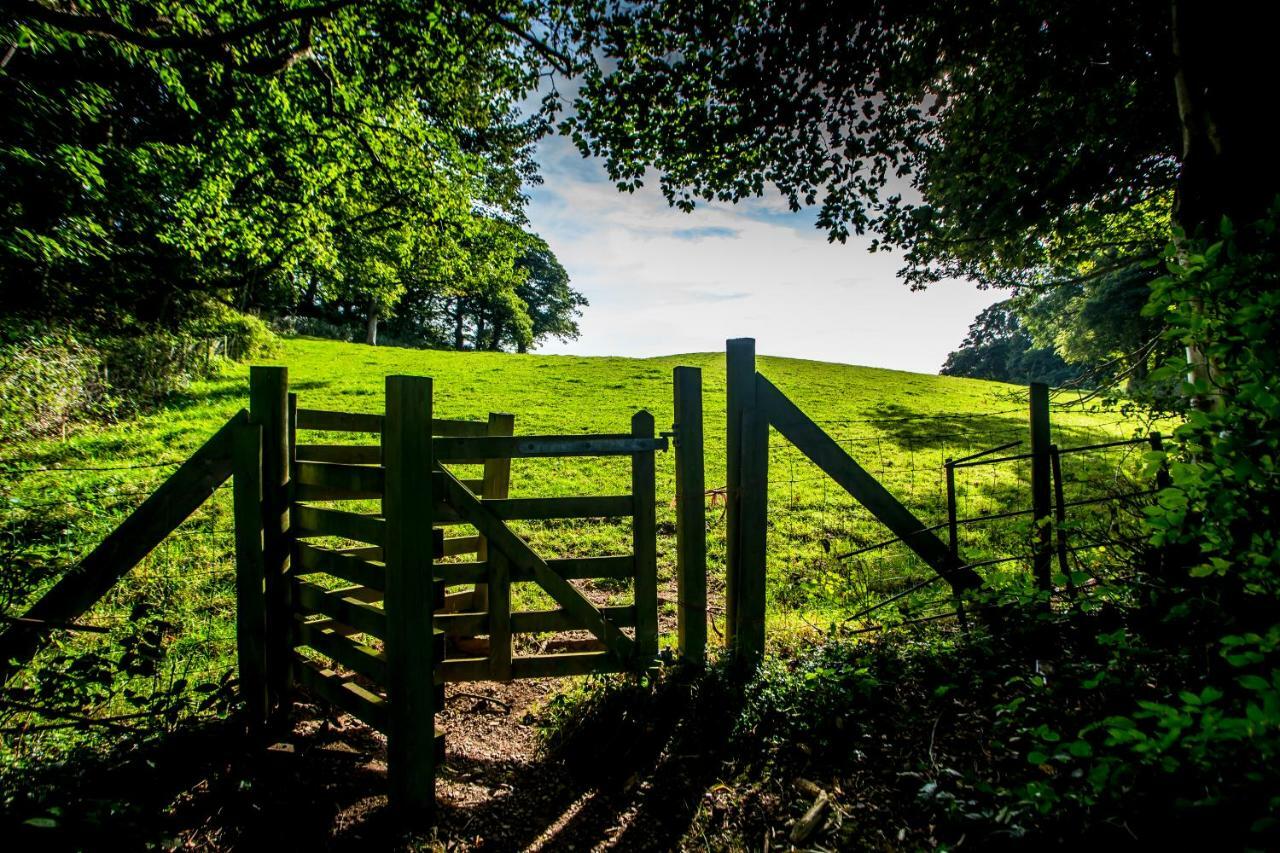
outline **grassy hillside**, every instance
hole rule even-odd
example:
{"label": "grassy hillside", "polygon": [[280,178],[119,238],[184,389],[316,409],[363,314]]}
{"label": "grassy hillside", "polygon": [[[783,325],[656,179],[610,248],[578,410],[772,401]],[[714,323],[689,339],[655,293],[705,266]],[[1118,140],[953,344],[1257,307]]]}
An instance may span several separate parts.
{"label": "grassy hillside", "polygon": [[[722,353],[643,359],[433,352],[297,339],[285,341],[278,363],[286,364],[303,407],[380,412],[384,375],[399,373],[434,376],[438,417],[482,418],[490,411],[515,412],[517,433],[624,432],[635,410],[649,408],[662,431],[672,421],[671,368],[682,364],[703,368],[708,488],[723,486],[724,378]],[[200,384],[161,410],[117,426],[82,426],[64,437],[5,447],[0,465],[1,532],[6,553],[6,613],[19,611],[28,592],[45,588],[129,512],[156,483],[247,401],[247,366],[236,366],[219,380]],[[930,524],[945,518],[941,460],[1025,436],[1026,390],[995,383],[764,356],[758,367]],[[800,628],[838,617],[926,572],[901,546],[843,560],[840,555],[886,537],[886,531],[775,435],[771,477],[770,592],[775,626]],[[167,650],[162,678],[149,674],[140,690],[164,691],[174,679],[215,679],[234,663],[230,495],[226,488],[136,570],[85,621],[111,628],[111,639],[125,643],[145,624],[159,624]],[[513,473],[514,496],[621,493],[629,484],[626,460],[517,460]],[[556,522],[525,527],[536,548],[552,557],[627,551],[627,524]],[[961,482],[961,516],[1026,506],[1025,468],[1015,465],[967,471]],[[1065,446],[1132,433],[1133,427],[1112,412],[1055,409],[1056,439]],[[658,463],[660,574],[665,612],[674,608],[673,468],[669,457]],[[1014,549],[1026,536],[1016,527],[993,532],[976,526],[961,541],[970,559]],[[707,500],[713,601],[723,588],[723,507]],[[1071,468],[1067,480],[1118,476],[1119,466],[1092,458],[1093,471]],[[65,637],[66,650],[104,647],[100,634]]]}

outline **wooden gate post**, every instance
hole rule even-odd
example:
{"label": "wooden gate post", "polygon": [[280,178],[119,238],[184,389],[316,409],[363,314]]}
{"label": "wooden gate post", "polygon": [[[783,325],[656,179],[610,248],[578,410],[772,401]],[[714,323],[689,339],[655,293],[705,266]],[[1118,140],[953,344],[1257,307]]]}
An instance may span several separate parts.
{"label": "wooden gate post", "polygon": [[[634,662],[638,667],[649,668],[658,652],[655,453],[653,449],[632,454],[633,545],[634,563],[634,592],[636,612]],[[643,410],[632,415],[631,434],[637,438],[652,439],[655,435],[655,423],[652,414]]]}
{"label": "wooden gate post", "polygon": [[[503,499],[508,498],[511,478],[511,458],[484,459],[481,497],[485,499]],[[514,414],[490,412],[488,416],[486,434],[490,436],[512,436],[514,432]],[[490,609],[490,593],[488,585],[484,583],[477,583],[474,587],[471,607],[472,611],[484,611]],[[487,562],[489,558],[488,542],[483,536],[479,536],[476,558],[478,562]]]}
{"label": "wooden gate post", "polygon": [[443,589],[433,579],[432,380],[420,377],[390,376],[386,378],[386,406],[383,437],[385,543],[385,600],[388,715],[388,770],[391,806],[405,818],[429,821],[434,814],[436,745],[435,730],[436,700],[434,678],[441,648],[433,624],[433,613],[443,602]]}
{"label": "wooden gate post", "polygon": [[236,622],[237,656],[240,695],[245,703],[250,728],[255,731],[262,729],[268,721],[266,638],[266,600],[264,592],[265,572],[263,545],[262,430],[258,424],[247,424],[237,429],[233,437],[232,451],[234,466],[233,497],[236,573]]}
{"label": "wooden gate post", "polygon": [[261,518],[265,606],[265,655],[267,698],[270,715],[276,724],[282,723],[287,715],[291,656],[289,586],[287,577],[290,565],[289,522],[290,445],[288,407],[288,368],[273,366],[250,366],[250,421],[261,429],[262,514]]}
{"label": "wooden gate post", "polygon": [[1033,561],[1033,573],[1038,589],[1048,592],[1052,590],[1051,570],[1052,558],[1051,530],[1048,521],[1051,510],[1051,450],[1049,388],[1045,383],[1030,383],[1030,395],[1031,494],[1035,534]]}
{"label": "wooden gate post", "polygon": [[726,403],[727,430],[726,443],[728,466],[726,480],[727,492],[726,641],[741,666],[753,668],[763,656],[765,636],[765,552],[767,539],[768,419],[758,406],[755,364],[755,343],[753,339],[735,339],[727,342],[726,367],[727,398]]}
{"label": "wooden gate post", "polygon": [[682,661],[699,665],[704,664],[707,633],[707,616],[705,479],[701,371],[698,367],[681,367],[674,368],[674,436],[676,499],[678,652]]}

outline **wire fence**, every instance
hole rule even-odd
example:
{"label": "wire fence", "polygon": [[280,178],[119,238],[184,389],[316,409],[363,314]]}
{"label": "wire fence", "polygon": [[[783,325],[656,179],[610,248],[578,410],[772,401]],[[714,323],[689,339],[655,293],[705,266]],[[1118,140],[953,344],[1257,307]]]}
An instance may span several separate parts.
{"label": "wire fence", "polygon": [[[1031,500],[1032,458],[1027,424],[999,416],[1026,411],[1025,406],[1003,412],[969,416],[948,415],[887,419],[818,421],[830,437],[924,523],[918,534],[936,536],[952,547],[959,562],[978,570],[995,587],[1025,581],[1038,548],[1044,548]],[[844,626],[849,633],[873,632],[891,624],[917,624],[956,615],[955,603],[942,577],[920,558],[903,538],[895,535],[778,433],[770,435],[769,519],[770,591],[775,606],[810,621],[816,612],[831,626]],[[1052,536],[1049,541],[1057,584],[1095,583],[1113,567],[1127,563],[1140,543],[1141,504],[1151,501],[1157,486],[1142,465],[1150,440],[1128,416],[1101,420],[1095,415],[1086,420],[1065,418],[1054,436],[1060,443]],[[1078,404],[1069,400],[1054,405],[1062,411],[1079,412]],[[947,467],[951,467],[954,487],[949,493]]]}
{"label": "wire fence", "polygon": [[[231,489],[228,482],[189,517],[89,611],[73,622],[43,625],[53,629],[53,641],[0,694],[0,728],[6,750],[17,753],[49,748],[48,738],[64,738],[74,729],[133,732],[150,720],[195,713],[207,696],[235,674],[235,599]],[[20,615],[148,497],[178,462],[24,467],[0,462],[0,558],[5,570],[0,577],[0,621],[11,624],[25,620]]]}

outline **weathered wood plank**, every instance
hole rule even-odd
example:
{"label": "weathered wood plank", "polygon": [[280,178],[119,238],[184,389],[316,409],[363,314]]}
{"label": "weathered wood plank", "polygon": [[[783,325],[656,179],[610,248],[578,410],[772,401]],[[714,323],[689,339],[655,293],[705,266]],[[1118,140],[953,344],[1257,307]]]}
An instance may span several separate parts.
{"label": "weathered wood plank", "polygon": [[325,615],[365,633],[384,640],[387,632],[386,617],[384,610],[364,601],[352,593],[362,588],[352,587],[335,590],[328,590],[312,582],[296,578],[292,582],[296,602],[299,610]]}
{"label": "weathered wood plank", "polygon": [[605,620],[589,601],[567,581],[551,570],[547,565],[521,538],[517,536],[451,475],[446,472],[445,482],[450,502],[470,524],[488,539],[491,549],[496,548],[504,552],[513,565],[517,565],[532,572],[535,580],[556,602],[582,620],[585,629],[594,635],[623,660],[628,659],[634,645],[630,638],[623,635],[617,626]]}
{"label": "weathered wood plank", "polygon": [[[509,492],[511,473],[511,460],[507,458],[485,459],[482,477],[477,487],[472,480],[461,482],[484,499],[501,499],[509,497]],[[514,414],[490,412],[486,426],[486,434],[497,436],[512,436],[514,432]],[[480,609],[488,609],[488,585],[479,582],[474,588],[476,607]],[[487,546],[481,536],[476,558],[482,561],[487,560],[488,554]]]}
{"label": "weathered wood plank", "polygon": [[485,508],[500,520],[535,520],[577,518],[603,518],[631,516],[635,507],[632,495],[615,495],[611,496],[587,496],[492,499],[483,501]]}
{"label": "weathered wood plank", "polygon": [[[436,613],[433,619],[436,629],[451,637],[473,637],[479,635],[487,634],[489,629],[489,613],[484,611],[468,611],[462,612]],[[466,594],[470,596],[469,590]]]}
{"label": "weathered wood plank", "polygon": [[667,449],[667,438],[654,438],[638,439],[628,433],[593,435],[487,436],[468,438],[436,438],[433,443],[437,461],[458,463],[463,460],[481,460],[503,458],[628,455],[639,452]]}
{"label": "weathered wood plank", "polygon": [[452,437],[464,437],[481,436],[487,433],[487,422],[455,419],[443,419],[437,418],[432,420],[432,432],[433,436]]}
{"label": "weathered wood plank", "polygon": [[385,485],[384,470],[380,467],[321,462],[296,461],[294,467],[295,484],[333,489],[350,496],[351,499],[381,499]]}
{"label": "weathered wood plank", "polygon": [[385,567],[343,551],[323,548],[300,541],[294,541],[293,574],[299,576],[315,573],[325,573],[373,590],[381,591],[385,590]]}
{"label": "weathered wood plank", "polygon": [[477,553],[480,545],[480,536],[444,537],[443,556],[456,556]]}
{"label": "weathered wood plank", "polygon": [[868,509],[923,560],[946,579],[957,593],[982,586],[981,577],[974,571],[959,565],[944,542],[935,535],[872,476],[859,466],[839,445],[764,377],[757,376],[758,393],[769,420],[775,428],[838,484]]}
{"label": "weathered wood plank", "polygon": [[745,409],[742,416],[742,459],[739,540],[739,580],[737,594],[737,626],[735,634],[734,655],[744,668],[755,668],[763,658],[765,642],[768,500],[769,426],[764,414],[758,406]]}
{"label": "weathered wood plank", "polygon": [[194,511],[233,473],[232,444],[234,432],[248,422],[248,413],[237,413],[92,551],[22,615],[34,622],[12,623],[0,636],[0,684],[13,675],[11,660],[23,665],[42,645],[49,629],[48,622],[73,622],[81,616]]}
{"label": "weathered wood plank", "polygon": [[[544,561],[551,570],[566,580],[583,579],[626,579],[634,576],[634,556],[629,554],[592,557],[562,558],[551,558]],[[532,572],[512,566],[512,581],[529,582],[535,580]]]}
{"label": "weathered wood plank", "polygon": [[265,563],[263,549],[261,429],[257,424],[246,424],[236,429],[233,440],[234,473],[233,490],[233,509],[235,524],[237,662],[240,694],[244,701],[250,728],[259,729],[268,723],[266,635]]}
{"label": "weathered wood plank", "polygon": [[380,685],[386,685],[386,661],[384,653],[365,644],[356,641],[331,627],[313,622],[308,622],[297,619],[295,623],[296,644],[306,646],[330,658],[339,664],[362,675]]}
{"label": "weathered wood plank", "polygon": [[293,511],[293,534],[298,537],[318,537],[333,536],[382,546],[386,535],[386,520],[380,517],[295,503]]}
{"label": "weathered wood plank", "polygon": [[[635,663],[640,664],[654,660],[658,652],[656,513],[656,479],[654,450],[636,452],[632,456],[632,493],[634,512],[632,529],[635,566],[634,594],[635,606]],[[642,410],[634,414],[631,424],[633,437],[639,442],[653,437],[655,430],[654,417],[647,411]]]}
{"label": "weathered wood plank", "polygon": [[468,658],[446,658],[440,666],[441,677],[444,682],[454,683],[459,682],[492,680],[490,658],[486,657],[470,657]]}
{"label": "weathered wood plank", "polygon": [[343,677],[333,670],[322,667],[296,653],[293,660],[293,673],[297,681],[320,697],[379,731],[385,731],[388,724],[388,703],[384,698]]}
{"label": "weathered wood plank", "polygon": [[383,431],[383,416],[379,414],[338,412],[303,408],[297,410],[297,428],[306,430],[377,434]]}
{"label": "weathered wood plank", "polygon": [[386,563],[386,601],[389,716],[388,741],[388,774],[391,784],[391,805],[396,811],[419,819],[432,815],[435,805],[436,742],[434,722],[437,709],[434,671],[443,649],[442,637],[433,629],[431,616],[437,608],[444,589],[433,577],[433,554],[435,549],[432,438],[432,380],[423,377],[388,376],[385,383],[386,411],[383,449],[386,477],[383,507],[387,522],[383,549]]}
{"label": "weathered wood plank", "polygon": [[[562,609],[526,611],[510,613],[510,633],[534,633],[582,630],[583,626],[573,615]],[[601,611],[606,618],[620,627],[634,627],[637,621],[637,614],[635,605],[602,607]]]}
{"label": "weathered wood plank", "polygon": [[487,562],[469,562],[467,563],[438,563],[432,568],[436,579],[448,585],[454,585],[472,583],[482,583],[487,580],[489,568]]}
{"label": "weathered wood plank", "polygon": [[263,488],[262,511],[266,613],[266,653],[270,710],[274,721],[281,724],[287,717],[289,705],[291,605],[288,578],[290,554],[290,537],[291,413],[288,373],[286,366],[250,366],[250,420],[262,428],[262,468]]}
{"label": "weathered wood plank", "polygon": [[739,622],[737,611],[742,580],[740,551],[741,537],[741,483],[743,459],[742,429],[744,412],[756,406],[755,340],[748,338],[727,340],[726,345],[726,501],[725,514],[726,534],[725,645],[732,650],[735,646]]}
{"label": "weathered wood plank", "polygon": [[678,652],[682,660],[696,664],[704,663],[707,638],[707,609],[705,476],[701,368],[680,366],[674,369],[674,438],[676,498]]}
{"label": "weathered wood plank", "polygon": [[295,446],[295,459],[301,461],[363,465],[377,465],[381,463],[381,445],[302,444]]}
{"label": "weathered wood plank", "polygon": [[627,666],[611,658],[608,652],[594,651],[592,652],[575,652],[515,657],[512,662],[512,677],[516,679],[551,677],[562,677],[600,673],[627,671]]}
{"label": "weathered wood plank", "polygon": [[512,638],[513,634],[510,565],[507,555],[495,547],[487,556],[491,567],[488,599],[489,621],[488,630],[490,646],[490,676],[496,680],[509,680],[511,676]]}

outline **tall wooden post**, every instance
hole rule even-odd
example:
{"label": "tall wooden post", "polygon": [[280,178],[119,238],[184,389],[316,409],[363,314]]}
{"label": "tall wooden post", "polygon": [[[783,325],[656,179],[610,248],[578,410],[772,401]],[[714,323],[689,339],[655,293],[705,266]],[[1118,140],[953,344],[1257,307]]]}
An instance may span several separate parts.
{"label": "tall wooden post", "polygon": [[756,396],[755,369],[755,340],[748,338],[727,340],[726,349],[726,598],[725,606],[726,616],[725,642],[731,651],[735,650],[737,641],[739,596],[742,583],[741,546],[740,534],[742,505],[743,417],[745,412],[755,408]]}
{"label": "tall wooden post", "polygon": [[1067,589],[1072,598],[1076,598],[1076,588],[1070,571],[1066,533],[1066,513],[1065,494],[1059,449],[1055,443],[1050,448],[1051,468],[1054,490],[1054,532],[1057,558],[1060,571],[1063,575]]}
{"label": "tall wooden post", "polygon": [[268,698],[267,694],[265,570],[263,547],[262,476],[262,430],[258,424],[249,424],[236,429],[233,438],[232,452],[234,463],[233,499],[235,528],[237,657],[240,695],[245,703],[250,728],[257,731],[268,723]]}
{"label": "tall wooden post", "polygon": [[265,610],[265,661],[269,712],[276,723],[282,723],[287,715],[290,665],[290,612],[288,574],[290,563],[289,527],[289,492],[290,458],[288,403],[288,373],[286,367],[252,366],[250,370],[250,421],[261,429],[262,521]]}
{"label": "tall wooden post", "polygon": [[[658,654],[657,588],[655,453],[650,450],[632,454],[633,538],[633,548],[635,567],[634,591],[636,611],[635,638],[635,662],[641,666],[648,666]],[[631,426],[632,435],[637,438],[653,439],[655,432],[654,417],[648,412],[642,410],[633,415]]]}
{"label": "tall wooden post", "polygon": [[1030,427],[1032,507],[1035,530],[1035,541],[1033,559],[1033,574],[1037,585],[1041,591],[1052,591],[1051,575],[1052,552],[1051,543],[1051,528],[1047,522],[1052,508],[1051,499],[1051,450],[1049,388],[1045,383],[1031,383],[1030,388]]}
{"label": "tall wooden post", "polygon": [[752,670],[762,659],[765,646],[767,511],[769,452],[769,423],[763,411],[753,406],[742,413],[742,460],[739,540],[740,580],[738,592],[737,629],[734,653],[739,665]]}
{"label": "tall wooden post", "polygon": [[681,367],[674,368],[674,438],[676,499],[678,652],[683,661],[700,665],[704,662],[707,633],[707,615],[705,481],[701,371],[698,367]]}
{"label": "tall wooden post", "polygon": [[383,440],[385,537],[384,548],[386,579],[385,599],[388,712],[388,770],[393,808],[407,819],[430,820],[434,811],[436,744],[434,675],[438,660],[433,614],[443,597],[433,579],[432,400],[432,381],[425,377],[387,376]]}
{"label": "tall wooden post", "polygon": [[[508,497],[511,477],[511,458],[493,458],[484,461],[481,497],[485,499],[502,499]],[[486,434],[490,436],[512,436],[514,432],[514,414],[490,412],[488,417]],[[479,583],[474,586],[471,610],[476,611],[484,611],[490,609],[490,597],[488,584]],[[477,561],[486,562],[489,558],[488,544],[486,538],[480,535],[477,550]]]}

